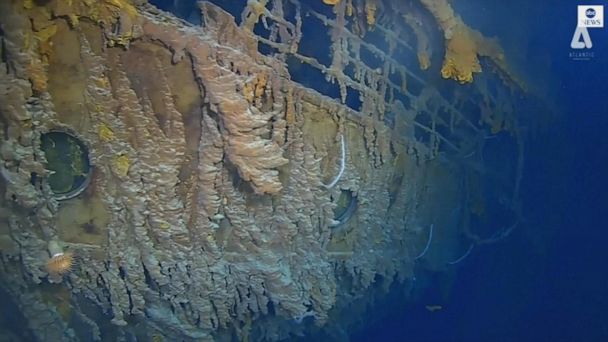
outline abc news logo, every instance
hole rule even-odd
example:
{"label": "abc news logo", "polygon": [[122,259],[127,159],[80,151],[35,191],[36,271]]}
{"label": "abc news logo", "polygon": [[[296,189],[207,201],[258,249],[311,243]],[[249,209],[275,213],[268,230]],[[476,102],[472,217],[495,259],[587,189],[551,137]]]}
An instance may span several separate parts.
{"label": "abc news logo", "polygon": [[576,26],[583,27],[596,27],[603,28],[603,8],[602,4],[597,6],[578,6],[578,25]]}
{"label": "abc news logo", "polygon": [[593,45],[589,33],[588,28],[603,28],[604,24],[604,10],[603,5],[579,5],[577,8],[577,26],[572,39],[571,44],[571,49],[591,49]]}

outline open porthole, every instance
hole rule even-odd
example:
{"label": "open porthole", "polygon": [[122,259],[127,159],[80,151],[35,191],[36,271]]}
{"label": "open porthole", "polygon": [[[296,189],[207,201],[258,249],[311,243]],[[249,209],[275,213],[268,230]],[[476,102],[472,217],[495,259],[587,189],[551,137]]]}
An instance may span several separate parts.
{"label": "open porthole", "polygon": [[51,131],[41,135],[41,148],[45,155],[47,163],[45,168],[51,172],[47,179],[48,184],[56,199],[61,200],[65,200],[76,197],[83,192],[90,182],[91,172],[91,168],[87,146],[79,139],[71,134],[61,131]]}
{"label": "open porthole", "polygon": [[334,220],[335,222],[333,226],[334,228],[342,225],[349,221],[357,210],[358,204],[357,195],[349,190],[341,190],[340,194],[336,201],[337,206],[334,210]]}

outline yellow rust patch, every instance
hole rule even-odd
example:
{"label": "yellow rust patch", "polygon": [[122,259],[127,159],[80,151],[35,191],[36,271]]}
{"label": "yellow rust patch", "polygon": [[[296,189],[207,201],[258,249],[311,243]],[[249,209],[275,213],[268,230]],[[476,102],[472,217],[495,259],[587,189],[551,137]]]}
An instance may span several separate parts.
{"label": "yellow rust patch", "polygon": [[26,9],[32,9],[34,6],[34,0],[23,0],[23,7]]}
{"label": "yellow rust patch", "polygon": [[481,72],[481,66],[477,56],[488,57],[497,68],[502,79],[508,85],[516,85],[524,91],[526,87],[510,70],[505,60],[504,52],[496,39],[487,38],[480,32],[467,26],[460,17],[456,15],[448,0],[420,0],[423,5],[431,12],[442,29],[444,33],[446,49],[444,60],[441,72],[443,78],[455,80],[462,84],[473,82],[473,74]]}
{"label": "yellow rust patch", "polygon": [[365,8],[367,24],[371,27],[371,26],[375,25],[376,20],[376,16],[377,6],[375,2],[375,0],[367,0],[365,4]]}
{"label": "yellow rust patch", "polygon": [[[28,11],[28,15],[33,21],[39,21],[34,19],[40,16],[40,13],[52,13],[54,18],[67,17],[69,21],[70,26],[74,28],[78,26],[81,18],[87,18],[96,23],[106,25],[107,28],[112,24],[120,22],[120,30],[108,38],[108,44],[126,45],[133,38],[134,32],[134,27],[139,18],[137,10],[128,0],[75,0],[53,1],[43,5],[38,5],[34,0],[24,0],[24,8]],[[48,16],[49,21],[52,18]]]}
{"label": "yellow rust patch", "polygon": [[34,37],[38,44],[38,48],[42,61],[46,63],[52,51],[53,44],[51,39],[57,32],[57,25],[53,24],[34,32]]}
{"label": "yellow rust patch", "polygon": [[114,133],[106,124],[102,123],[99,127],[98,132],[99,137],[102,141],[107,142],[114,140],[115,136]]}
{"label": "yellow rust patch", "polygon": [[116,174],[121,177],[126,177],[130,168],[130,159],[125,155],[118,155],[113,161],[113,169]]}
{"label": "yellow rust patch", "polygon": [[473,73],[481,72],[481,66],[477,57],[478,49],[477,45],[479,37],[471,30],[465,27],[463,27],[455,32],[452,38],[447,41],[446,53],[441,72],[442,77],[448,79],[453,79],[461,83],[469,83],[473,81]]}

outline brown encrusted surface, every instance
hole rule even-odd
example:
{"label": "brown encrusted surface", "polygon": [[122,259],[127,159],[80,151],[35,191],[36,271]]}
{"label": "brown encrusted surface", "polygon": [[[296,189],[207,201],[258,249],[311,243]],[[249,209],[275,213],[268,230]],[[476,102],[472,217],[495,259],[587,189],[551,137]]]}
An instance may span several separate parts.
{"label": "brown encrusted surface", "polygon": [[[440,270],[459,253],[456,236],[459,216],[441,214],[462,208],[460,168],[441,158],[436,123],[448,125],[435,115],[427,130],[434,137],[428,145],[414,137],[416,112],[396,102],[391,109],[397,114],[393,130],[374,113],[385,105],[374,101],[385,96],[369,94],[361,114],[292,81],[283,62],[260,54],[249,27],[238,27],[232,16],[212,4],[202,3],[205,27],[193,27],[146,4],[138,8],[120,0],[56,2],[41,6],[27,2],[0,2],[4,57],[0,66],[0,111],[2,115],[2,219],[2,284],[17,300],[37,339],[58,341],[125,338],[136,335],[145,340],[163,336],[168,340],[212,340],[234,335],[245,341],[255,326],[258,339],[279,340],[308,326],[338,325],[348,298],[362,298],[378,278],[386,279],[384,286],[413,277],[414,259],[426,245],[427,227],[434,223],[438,239],[432,243],[426,261],[428,268]],[[81,197],[58,203],[44,180],[48,174],[39,142],[40,135],[52,129],[65,129],[86,142],[94,168],[91,184]],[[62,278],[48,277],[43,267],[49,257],[48,246],[56,242],[77,254],[78,261],[71,273]],[[350,222],[337,226],[333,211],[342,190],[356,194],[359,206]],[[345,168],[335,187],[324,187],[340,173],[342,137],[345,143]],[[418,98],[421,108],[432,102],[435,93],[425,89]],[[86,328],[71,331],[70,318]],[[32,290],[20,295],[25,286]]]}
{"label": "brown encrusted surface", "polygon": [[[277,118],[284,106],[282,97],[277,93],[281,93],[281,80],[275,80],[280,74],[268,67],[261,67],[241,57],[244,53],[232,47],[253,46],[252,38],[247,36],[235,37],[228,35],[229,39],[222,39],[230,32],[239,32],[232,18],[228,18],[229,22],[211,22],[219,16],[216,9],[204,6],[206,22],[213,28],[207,32],[223,44],[213,50],[211,44],[201,44],[196,37],[176,30],[172,25],[164,25],[148,21],[143,25],[144,34],[151,39],[165,42],[174,54],[174,61],[187,54],[192,59],[195,75],[200,80],[213,109],[218,113],[222,124],[221,131],[225,146],[225,151],[228,161],[235,165],[241,178],[251,183],[256,193],[263,194],[277,194],[282,188],[276,168],[287,163],[279,144],[271,138],[265,139],[272,129],[271,120]],[[257,92],[258,98],[264,96],[267,102],[271,100],[276,110],[261,110],[247,101],[246,86],[249,78],[270,74],[273,79],[262,86],[262,90]],[[219,62],[224,59],[231,61],[231,67],[213,62],[214,58]],[[277,125],[283,119],[279,116]]]}

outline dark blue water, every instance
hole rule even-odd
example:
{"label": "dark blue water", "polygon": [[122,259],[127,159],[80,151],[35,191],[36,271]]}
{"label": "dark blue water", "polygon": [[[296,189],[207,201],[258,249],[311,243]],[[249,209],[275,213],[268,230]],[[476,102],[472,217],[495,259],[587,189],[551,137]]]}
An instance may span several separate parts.
{"label": "dark blue water", "polygon": [[[561,0],[530,3],[489,1],[456,1],[455,8],[462,7],[459,13],[474,26],[483,27],[482,31],[496,34],[508,42],[510,30],[525,30],[528,46],[516,58],[530,62],[530,71],[547,68],[549,85],[557,96],[552,105],[560,112],[559,119],[531,135],[526,147],[526,164],[522,192],[525,221],[510,238],[501,243],[473,253],[460,268],[454,280],[449,296],[440,296],[441,289],[429,289],[414,307],[392,303],[383,315],[381,323],[373,324],[353,334],[353,340],[358,341],[608,341],[608,177],[608,29],[590,29],[594,55],[590,61],[574,61],[568,56],[576,19],[576,2]],[[439,312],[428,312],[424,304],[433,304],[440,299],[443,307]],[[583,4],[608,4],[605,2],[587,1]],[[503,14],[497,18],[496,10]]]}

